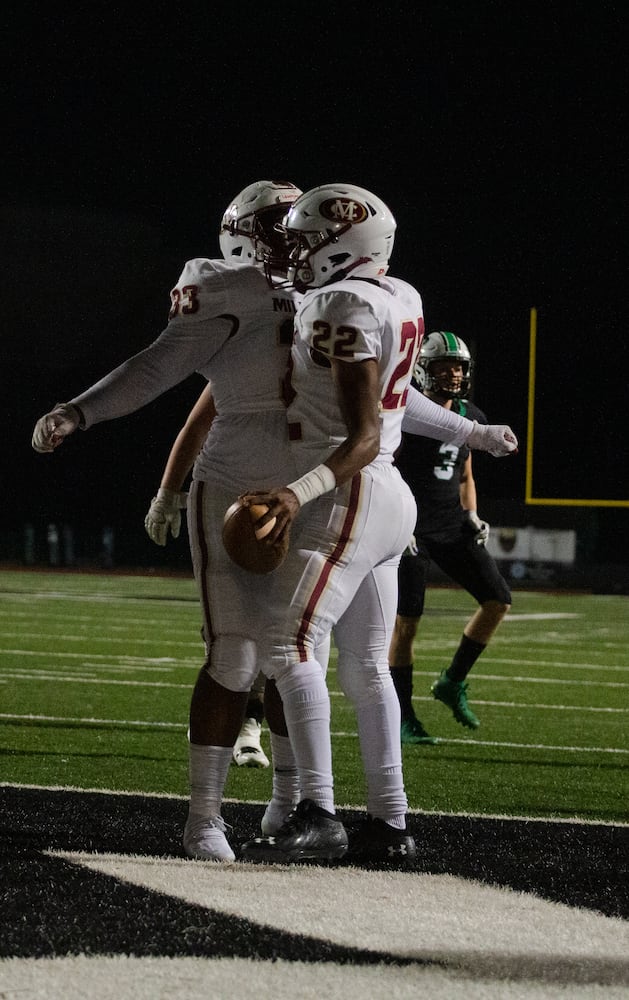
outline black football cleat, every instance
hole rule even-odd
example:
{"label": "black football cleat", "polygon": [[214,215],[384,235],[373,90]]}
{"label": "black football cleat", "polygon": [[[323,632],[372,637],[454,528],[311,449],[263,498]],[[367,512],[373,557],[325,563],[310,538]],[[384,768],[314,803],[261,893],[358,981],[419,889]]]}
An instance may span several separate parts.
{"label": "black football cleat", "polygon": [[374,818],[368,815],[364,823],[349,834],[349,846],[346,856],[346,862],[359,864],[369,862],[386,863],[397,866],[404,866],[414,862],[417,854],[415,841],[408,831],[395,828],[378,818]]}
{"label": "black football cleat", "polygon": [[289,863],[314,860],[332,860],[341,858],[346,854],[348,847],[348,838],[343,824],[333,815],[315,804],[312,800],[303,799],[288,816],[275,835],[257,837],[243,844],[240,850],[240,859],[248,861],[258,861],[274,863]]}

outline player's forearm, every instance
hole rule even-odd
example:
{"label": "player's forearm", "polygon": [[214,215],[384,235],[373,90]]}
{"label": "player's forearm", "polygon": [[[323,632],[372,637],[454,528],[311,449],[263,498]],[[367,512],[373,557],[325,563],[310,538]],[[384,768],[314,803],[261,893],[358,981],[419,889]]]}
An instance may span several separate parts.
{"label": "player's forearm", "polygon": [[451,410],[434,402],[410,386],[402,426],[403,431],[454,444],[459,447],[465,443],[474,427],[474,422],[455,413]]}
{"label": "player's forearm", "polygon": [[207,345],[196,326],[189,331],[184,332],[167,329],[147,348],[128,359],[70,402],[80,408],[85,418],[85,428],[96,423],[117,418],[135,412],[183,380],[197,370],[207,358]]}
{"label": "player's forearm", "polygon": [[460,494],[461,505],[465,511],[466,510],[477,511],[477,496],[475,482],[467,480],[461,483]]}
{"label": "player's forearm", "polygon": [[168,489],[174,491],[181,491],[198,453],[198,449],[193,452],[187,448],[178,448],[178,438],[175,442],[167,460],[161,480],[160,484],[162,488]]}
{"label": "player's forearm", "polygon": [[300,506],[312,500],[349,480],[364,467],[374,460],[379,453],[379,434],[361,435],[355,439],[348,438],[320,465],[307,473],[295,482],[288,484],[288,488],[297,496]]}
{"label": "player's forearm", "polygon": [[173,445],[165,466],[161,482],[161,487],[175,491],[180,491],[202,447],[206,434],[206,430],[198,427],[184,427],[179,433]]}
{"label": "player's forearm", "polygon": [[377,458],[380,448],[379,428],[375,427],[355,435],[350,435],[325,459],[325,463],[331,470],[335,477],[336,484],[340,485],[349,480],[358,472]]}
{"label": "player's forearm", "polygon": [[124,416],[141,408],[176,383],[178,379],[167,366],[157,367],[152,361],[151,355],[148,349],[126,361],[69,402],[80,409],[84,417],[86,428],[96,423]]}
{"label": "player's forearm", "polygon": [[183,427],[179,432],[171,449],[164,471],[161,483],[161,487],[177,491],[181,490],[184,482],[198,455],[211,428],[213,420],[216,415],[216,410],[211,392],[211,386],[209,382],[193,407]]}

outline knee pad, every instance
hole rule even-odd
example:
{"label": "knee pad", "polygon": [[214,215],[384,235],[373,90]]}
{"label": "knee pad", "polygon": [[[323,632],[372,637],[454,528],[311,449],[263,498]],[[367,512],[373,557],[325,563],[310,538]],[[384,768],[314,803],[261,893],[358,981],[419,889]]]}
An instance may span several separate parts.
{"label": "knee pad", "polygon": [[206,669],[207,673],[218,683],[229,690],[235,692],[249,692],[255,681],[259,670],[256,644],[253,640],[239,636],[218,636],[212,643]]}
{"label": "knee pad", "polygon": [[379,699],[384,688],[393,684],[388,664],[387,658],[383,657],[382,661],[377,663],[365,662],[350,651],[339,651],[337,666],[337,678],[342,691],[354,706],[364,705]]}

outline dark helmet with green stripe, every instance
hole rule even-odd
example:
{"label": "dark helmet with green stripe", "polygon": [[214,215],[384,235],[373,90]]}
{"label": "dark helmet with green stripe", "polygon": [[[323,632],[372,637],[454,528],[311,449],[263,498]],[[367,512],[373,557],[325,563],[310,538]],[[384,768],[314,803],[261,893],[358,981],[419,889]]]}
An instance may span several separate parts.
{"label": "dark helmet with green stripe", "polygon": [[[427,335],[422,342],[414,371],[414,378],[422,391],[436,393],[449,398],[465,397],[469,391],[473,364],[470,352],[464,341],[453,333],[445,331],[436,331]],[[447,371],[435,372],[435,362],[460,362],[463,377],[455,376]]]}

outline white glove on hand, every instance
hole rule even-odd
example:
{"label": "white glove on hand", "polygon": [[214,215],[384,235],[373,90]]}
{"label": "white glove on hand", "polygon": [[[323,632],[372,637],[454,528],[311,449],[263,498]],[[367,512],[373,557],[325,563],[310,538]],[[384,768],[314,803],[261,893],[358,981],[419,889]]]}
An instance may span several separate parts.
{"label": "white glove on hand", "polygon": [[187,507],[187,493],[180,493],[166,488],[160,487],[156,496],[152,499],[150,507],[144,522],[145,528],[152,541],[161,546],[166,546],[169,528],[173,539],[179,538],[181,522],[180,510]]}
{"label": "white glove on hand", "polygon": [[503,457],[518,450],[518,442],[515,434],[508,425],[483,425],[474,420],[474,427],[467,439],[466,443],[469,448],[488,452],[495,457]]}
{"label": "white glove on hand", "polygon": [[468,510],[466,513],[467,521],[475,533],[474,539],[476,544],[485,546],[489,536],[490,531],[490,527],[488,523],[481,520],[478,516],[476,511],[472,510]]}
{"label": "white glove on hand", "polygon": [[49,453],[61,444],[65,437],[74,432],[80,423],[80,413],[72,404],[60,403],[55,405],[53,410],[39,419],[35,426],[32,438],[32,446],[38,453]]}

